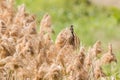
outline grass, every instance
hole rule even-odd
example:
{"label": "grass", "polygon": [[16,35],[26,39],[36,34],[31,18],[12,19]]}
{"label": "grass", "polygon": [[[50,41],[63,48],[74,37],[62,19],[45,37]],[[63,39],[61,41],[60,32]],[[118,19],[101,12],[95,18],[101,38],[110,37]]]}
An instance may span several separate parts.
{"label": "grass", "polygon": [[[78,0],[72,1],[74,0],[69,0],[69,3],[68,0],[31,0],[17,0],[16,3],[16,5],[21,5],[19,4],[25,3],[25,4],[27,8],[28,12],[31,12],[37,16],[38,23],[39,23],[42,17],[45,13],[49,13],[52,17],[52,22],[55,23],[51,26],[55,29],[55,34],[53,34],[53,38],[54,40],[56,36],[60,31],[62,29],[65,27],[70,26],[72,23],[74,26],[75,31],[80,38],[81,42],[86,46],[90,46],[92,44],[97,40],[104,42],[104,45],[107,45],[106,42],[111,42],[118,50],[120,47],[120,40],[119,36],[120,30],[120,14],[119,16],[120,11],[120,10],[119,10],[115,8],[109,8],[97,7],[93,5],[82,2]],[[115,49],[116,55],[118,60],[118,64],[115,64],[115,69],[112,69],[112,73],[106,68],[105,68],[107,72],[105,72],[109,75],[113,75],[113,73],[116,77],[116,80],[119,80],[120,78],[120,68],[119,70],[120,62],[120,54],[119,56],[120,51],[119,51]],[[76,2],[74,1],[78,1],[78,5]],[[114,43],[118,42],[118,44],[114,44]],[[110,67],[110,65],[106,66],[109,67]],[[83,1],[85,0],[81,0]]]}

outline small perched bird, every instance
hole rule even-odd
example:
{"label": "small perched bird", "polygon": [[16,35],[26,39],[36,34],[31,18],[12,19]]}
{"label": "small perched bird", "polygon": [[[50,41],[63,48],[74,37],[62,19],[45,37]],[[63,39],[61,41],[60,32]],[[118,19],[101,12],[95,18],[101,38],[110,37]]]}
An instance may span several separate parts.
{"label": "small perched bird", "polygon": [[73,42],[71,42],[74,47],[77,48],[80,46],[80,41],[79,37],[75,34],[73,27],[73,25],[71,25],[70,29],[73,36],[73,37],[71,41]]}
{"label": "small perched bird", "polygon": [[80,40],[76,35],[74,32],[73,25],[71,25],[71,26],[61,31],[58,35],[56,39],[55,43],[58,48],[61,48],[65,46],[63,45],[68,45],[66,44],[71,45],[72,45],[74,49],[78,48],[80,45]]}

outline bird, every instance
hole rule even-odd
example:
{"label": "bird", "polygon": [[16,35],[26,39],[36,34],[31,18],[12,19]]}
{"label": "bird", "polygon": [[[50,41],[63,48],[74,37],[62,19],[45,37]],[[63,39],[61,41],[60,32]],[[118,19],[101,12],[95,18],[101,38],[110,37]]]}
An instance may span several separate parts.
{"label": "bird", "polygon": [[59,33],[56,39],[55,43],[58,48],[61,48],[65,46],[63,45],[72,45],[74,49],[75,49],[79,48],[80,44],[80,40],[78,36],[75,34],[74,29],[72,24],[71,26],[64,29]]}

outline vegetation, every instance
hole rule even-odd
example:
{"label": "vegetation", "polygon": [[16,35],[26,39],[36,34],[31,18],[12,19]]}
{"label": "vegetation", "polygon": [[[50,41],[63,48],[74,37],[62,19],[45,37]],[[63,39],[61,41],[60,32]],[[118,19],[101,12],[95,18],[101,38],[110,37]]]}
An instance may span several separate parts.
{"label": "vegetation", "polygon": [[[26,79],[35,80],[90,80],[108,80],[113,79],[120,80],[120,75],[119,66],[120,66],[119,59],[120,55],[118,54],[114,55],[111,43],[108,45],[107,52],[105,47],[101,45],[101,41],[104,42],[113,42],[112,44],[118,40],[119,40],[119,21],[120,19],[118,14],[119,10],[112,8],[111,9],[99,8],[93,5],[87,1],[82,0],[78,1],[78,0],[74,1],[70,0],[69,2],[66,0],[62,1],[48,0],[48,4],[44,1],[29,1],[33,3],[32,5],[30,5],[28,0],[23,2],[27,4],[28,8],[29,6],[28,11],[32,12],[33,10],[37,17],[38,16],[37,20],[40,20],[42,15],[47,12],[49,14],[45,14],[40,23],[40,30],[39,27],[39,23],[36,23],[36,17],[30,13],[26,12],[24,5],[21,5],[16,11],[14,8],[13,0],[2,0],[0,6],[1,11],[0,16],[0,79],[3,80],[9,79],[10,80],[28,80]],[[92,46],[89,49],[85,48],[83,44],[89,46],[97,40],[101,40],[98,41]],[[40,4],[40,9],[38,6],[34,6],[34,4]],[[52,22],[56,24],[51,24],[51,17],[53,18]],[[17,3],[18,4],[22,3],[18,0]],[[38,13],[36,11],[42,9]],[[71,26],[66,28],[66,26]],[[64,28],[61,32],[62,28]],[[114,51],[118,52],[118,50]],[[118,45],[115,46],[119,47]]]}
{"label": "vegetation", "polygon": [[85,3],[86,0],[66,0],[59,0],[61,1],[51,0],[46,1],[44,0],[34,0],[36,1],[30,0],[17,0],[17,5],[19,5],[23,3],[25,3],[28,11],[33,13],[36,14],[38,20],[40,21],[42,17],[45,13],[49,13],[50,14],[52,18],[52,22],[55,23],[51,26],[54,28],[55,32],[54,36],[53,34],[54,41],[55,39],[55,38],[60,31],[62,29],[65,27],[70,26],[68,25],[73,24],[76,32],[79,36],[82,42],[86,44],[83,44],[89,46],[92,44],[97,40],[100,40],[105,42],[105,43],[109,41],[110,42],[117,40],[118,42],[119,38],[119,34],[118,33],[120,32],[119,28],[120,29],[119,25],[120,21],[120,14],[119,16],[120,11],[118,9],[114,8],[106,8],[108,9],[101,7],[97,7],[89,3]]}

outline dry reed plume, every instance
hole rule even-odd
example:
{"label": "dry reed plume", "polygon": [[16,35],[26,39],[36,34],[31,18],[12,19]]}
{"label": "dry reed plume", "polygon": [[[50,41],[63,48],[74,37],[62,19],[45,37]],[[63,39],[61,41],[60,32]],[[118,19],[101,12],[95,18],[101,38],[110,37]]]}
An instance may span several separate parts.
{"label": "dry reed plume", "polygon": [[[0,80],[95,80],[103,78],[106,79],[107,76],[105,75],[103,70],[102,69],[102,65],[107,63],[109,64],[113,61],[117,61],[112,51],[112,45],[110,44],[108,48],[108,52],[103,54],[102,49],[101,43],[102,42],[98,41],[87,51],[83,46],[80,46],[80,41],[76,34],[75,33],[72,24],[71,26],[66,28],[59,33],[56,39],[55,44],[51,38],[51,35],[54,31],[51,26],[51,18],[49,14],[44,15],[43,19],[41,21],[40,26],[40,30],[41,31],[37,32],[36,27],[36,21],[35,16],[30,14],[26,12],[25,7],[24,5],[19,6],[17,11],[15,11],[14,6],[14,1],[12,0],[0,0]],[[100,53],[102,56],[101,58],[97,58]]]}

